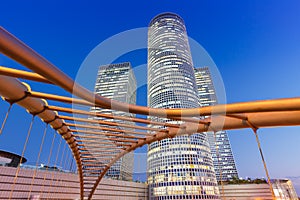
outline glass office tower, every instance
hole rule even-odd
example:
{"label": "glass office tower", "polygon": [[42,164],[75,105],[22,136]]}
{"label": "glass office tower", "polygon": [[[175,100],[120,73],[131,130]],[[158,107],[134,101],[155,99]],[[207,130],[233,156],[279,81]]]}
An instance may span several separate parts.
{"label": "glass office tower", "polygon": [[[211,151],[214,165],[217,179],[219,181],[223,181],[230,180],[234,177],[238,177],[238,175],[235,163],[230,144],[228,136],[226,131],[220,131],[215,133],[213,132],[207,132],[207,135],[210,146]],[[196,82],[198,90],[199,99],[202,106],[209,106],[214,105],[218,103],[215,89],[210,71],[208,67],[203,67],[201,68],[195,68],[195,72]]]}
{"label": "glass office tower", "polygon": [[[95,93],[108,98],[127,103],[132,104],[136,104],[136,80],[133,71],[129,62],[124,63],[112,64],[101,66],[99,68],[95,88]],[[133,151],[124,156],[119,159],[108,171],[105,176],[108,178],[123,180],[132,180],[133,168]],[[135,115],[120,111],[114,111],[107,109],[103,109],[95,107],[90,110],[96,112],[121,116],[129,116],[133,117]],[[115,144],[111,140],[106,140],[108,136],[103,136],[103,141],[111,144],[101,146],[106,149],[111,150],[111,146]],[[115,119],[98,118],[97,119],[114,122],[118,123],[120,121]],[[122,129],[131,130],[128,128],[111,126],[99,125],[101,127],[106,127]],[[135,123],[127,121],[129,122],[125,122],[132,125]],[[111,152],[112,155],[115,152]],[[109,154],[110,152],[105,153]],[[119,132],[116,134],[120,134]]]}
{"label": "glass office tower", "polygon": [[[150,22],[148,32],[148,106],[155,108],[191,108],[200,106],[192,60],[185,25],[183,19],[177,15],[172,13],[165,13],[157,16]],[[208,142],[205,133],[200,133],[190,136],[185,135],[170,139],[166,139],[150,144],[148,148],[148,182],[149,186],[150,200],[175,199],[219,199],[217,183]],[[149,118],[153,120],[159,120],[153,116]],[[169,123],[182,123],[180,122],[171,121]],[[159,119],[162,121],[169,121],[168,119]]]}

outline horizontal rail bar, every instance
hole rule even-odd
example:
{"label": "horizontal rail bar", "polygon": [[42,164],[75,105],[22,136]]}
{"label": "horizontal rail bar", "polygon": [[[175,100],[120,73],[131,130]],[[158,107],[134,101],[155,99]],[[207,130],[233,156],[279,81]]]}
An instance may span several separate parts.
{"label": "horizontal rail bar", "polygon": [[86,122],[90,123],[106,125],[111,126],[118,126],[126,128],[135,129],[151,131],[163,131],[167,132],[167,130],[154,128],[139,126],[132,125],[121,123],[111,122],[102,120],[88,119],[73,117],[69,116],[65,116],[59,115],[60,120],[61,119],[75,121],[82,122]]}
{"label": "horizontal rail bar", "polygon": [[79,124],[65,123],[66,125],[70,127],[83,128],[93,129],[97,130],[108,131],[115,132],[126,133],[138,135],[151,135],[151,134],[144,132],[140,132],[130,131],[122,129],[117,129],[104,127],[98,126],[94,126]]}
{"label": "horizontal rail bar", "polygon": [[35,81],[51,84],[53,83],[49,81],[49,80],[40,75],[36,73],[20,70],[9,68],[2,66],[0,66],[0,74],[3,75],[12,77],[25,79]]}
{"label": "horizontal rail bar", "polygon": [[[131,135],[120,134],[116,134],[107,132],[92,131],[86,130],[78,130],[72,129],[69,131],[80,133],[94,134],[97,135],[110,136],[114,136],[118,137],[127,138],[142,139],[144,137],[140,137]],[[98,139],[102,139],[100,138],[98,137]]]}
{"label": "horizontal rail bar", "polygon": [[81,110],[74,109],[61,107],[55,106],[48,106],[48,109],[62,112],[78,114],[93,116],[101,117],[111,119],[118,119],[126,121],[130,121],[132,122],[148,124],[155,125],[171,127],[178,127],[178,125],[169,123],[165,123],[153,121],[146,119],[131,117],[126,117],[109,114],[98,113],[96,112],[92,112]]}

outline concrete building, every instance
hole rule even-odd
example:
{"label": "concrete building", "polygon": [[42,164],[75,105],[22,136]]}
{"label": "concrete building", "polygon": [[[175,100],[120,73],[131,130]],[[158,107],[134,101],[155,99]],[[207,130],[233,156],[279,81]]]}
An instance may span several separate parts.
{"label": "concrete building", "polygon": [[[11,199],[80,199],[78,174],[72,173],[66,173],[59,171],[35,170],[32,168],[28,169],[20,168],[16,181],[14,182],[17,169],[16,167],[10,167],[0,166],[0,199],[9,199],[11,194]],[[148,200],[148,184],[109,179],[104,178],[100,183],[95,192],[93,199],[98,200]],[[232,200],[256,200],[260,199],[267,200],[273,200],[268,183],[262,183],[260,184],[225,184],[223,187],[219,185],[221,199]],[[274,192],[277,200],[297,200],[298,198],[291,181],[286,179],[282,180],[277,180],[272,180]]]}
{"label": "concrete building", "polygon": [[[216,175],[218,182],[230,180],[234,177],[238,177],[238,174],[235,163],[231,148],[230,142],[226,131],[220,131],[215,133],[213,132],[207,132],[207,136],[211,151]],[[203,67],[201,68],[195,68],[195,73],[197,88],[201,106],[209,106],[218,104],[217,96],[212,77],[210,71],[208,67]]]}
{"label": "concrete building", "polygon": [[[267,183],[263,183],[257,184],[251,183],[253,184],[228,184],[223,186],[223,189],[220,185],[221,200],[226,200],[273,200],[269,185]],[[298,200],[298,198],[294,188],[291,181],[286,179],[273,179],[275,180],[271,180],[276,200]]]}
{"label": "concrete building", "polygon": [[[126,63],[111,64],[99,67],[95,88],[95,93],[108,98],[127,103],[132,104],[136,104],[136,81],[130,62],[124,62]],[[132,180],[133,166],[133,152],[127,154],[115,163],[109,170],[106,175],[106,177],[122,180]],[[120,116],[126,116],[131,117],[135,115],[120,111],[114,111],[93,107],[95,108],[90,109],[94,112],[117,115]],[[120,121],[116,119],[103,119],[98,117],[97,119],[118,123]],[[102,148],[106,148],[110,149],[110,145],[104,146],[103,144]],[[133,122],[126,122],[132,125],[135,123]],[[126,128],[120,127],[116,127],[120,129],[124,129]],[[106,139],[104,135],[103,137],[104,141]],[[112,141],[106,140],[107,143]],[[99,125],[103,127],[106,125]],[[128,127],[126,130],[130,130]],[[111,108],[113,109],[114,104]],[[114,126],[110,128],[115,128]]]}
{"label": "concrete building", "polygon": [[[37,170],[20,168],[16,181],[14,181],[17,168],[0,166],[0,199],[10,199],[10,194],[12,199],[57,199],[68,199],[73,200],[80,199],[79,179],[78,174],[55,171]],[[104,178],[98,186],[92,199],[95,200],[148,200],[147,186],[146,184],[127,181],[108,179]]]}
{"label": "concrete building", "polygon": [[[155,108],[186,108],[199,107],[200,105],[195,77],[186,28],[183,19],[177,15],[172,13],[164,13],[153,18],[149,25],[148,34],[148,106]],[[148,179],[150,198],[151,200],[176,199],[219,199],[219,193],[211,155],[207,139],[205,133],[200,133],[190,136],[181,136],[171,139],[166,139],[150,144],[148,148]],[[151,120],[168,121],[171,123],[182,123],[167,120],[150,117]]]}

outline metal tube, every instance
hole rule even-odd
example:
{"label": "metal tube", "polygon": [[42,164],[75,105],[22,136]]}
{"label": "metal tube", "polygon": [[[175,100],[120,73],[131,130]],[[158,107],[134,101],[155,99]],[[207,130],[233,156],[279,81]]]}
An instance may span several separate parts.
{"label": "metal tube", "polygon": [[[109,136],[113,136],[125,138],[143,139],[143,137],[141,137],[130,135],[121,134],[117,134],[106,132],[102,132],[96,131],[98,132],[93,131],[83,130],[76,130],[72,129],[69,131],[80,133],[78,132],[82,133],[93,134],[98,135]],[[101,138],[98,137],[98,139],[110,139],[108,138],[103,138],[99,137]],[[81,140],[76,140],[79,141]],[[96,139],[95,141],[97,141]]]}
{"label": "metal tube", "polygon": [[163,131],[167,132],[167,130],[147,127],[131,125],[122,123],[111,122],[102,120],[98,120],[90,119],[79,118],[67,116],[61,116],[60,114],[59,119],[70,120],[82,122],[87,122],[97,124],[107,125],[112,126],[116,126],[128,128],[135,129],[143,130],[154,131]]}
{"label": "metal tube", "polygon": [[1,66],[0,67],[0,74],[3,75],[12,77],[25,79],[35,81],[51,84],[53,83],[51,82],[42,76],[36,73],[30,72],[25,71],[21,70],[14,69]]}
{"label": "metal tube", "polygon": [[70,113],[80,114],[85,115],[101,117],[111,119],[118,119],[126,121],[141,123],[148,124],[164,126],[173,127],[179,127],[179,125],[167,123],[158,122],[140,118],[130,117],[125,117],[116,115],[108,114],[104,114],[95,112],[91,112],[87,111],[74,109],[61,107],[55,106],[48,106],[48,109],[58,111]]}
{"label": "metal tube", "polygon": [[14,36],[1,27],[0,28],[0,51],[4,54],[46,78],[51,82],[59,86],[72,94],[73,94],[92,103],[95,102],[96,105],[102,108],[113,108],[118,110],[132,113],[165,117],[179,117],[183,116],[185,117],[215,114],[252,112],[273,111],[284,111],[300,110],[300,98],[276,100],[274,102],[264,101],[248,104],[250,103],[239,103],[238,106],[234,105],[219,105],[211,107],[188,109],[157,109],[123,103],[106,98],[99,95],[96,95],[74,82],[70,77],[65,74],[52,64]]}
{"label": "metal tube", "polygon": [[[122,129],[106,128],[108,127],[94,126],[78,124],[65,123],[66,125],[70,127],[83,128],[93,129],[95,130],[108,131],[124,133],[135,135],[152,135],[145,132],[138,132],[130,131]],[[81,132],[83,130],[78,129],[77,132]],[[94,134],[98,134],[98,132],[94,132]]]}

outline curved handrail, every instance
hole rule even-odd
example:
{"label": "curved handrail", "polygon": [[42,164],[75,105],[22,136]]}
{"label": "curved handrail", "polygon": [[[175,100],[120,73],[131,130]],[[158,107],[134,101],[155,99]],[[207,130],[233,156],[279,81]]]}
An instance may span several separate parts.
{"label": "curved handrail", "polygon": [[[247,104],[241,103],[236,106],[220,105],[216,106],[213,111],[211,108],[197,108],[175,109],[168,109],[152,108],[130,104],[128,104],[113,100],[95,94],[76,83],[68,76],[51,63],[21,41],[8,32],[2,27],[0,27],[0,51],[4,54],[46,78],[51,82],[59,86],[69,92],[102,108],[111,109],[112,107],[117,110],[138,114],[149,115],[171,118],[172,117],[183,117],[200,116],[213,114],[234,113],[266,111],[276,110],[276,111],[300,109],[300,99],[286,99],[289,101],[279,100],[280,107],[276,106],[279,104],[268,104],[268,102],[261,101],[251,107]],[[263,103],[264,107],[259,106]]]}
{"label": "curved handrail", "polygon": [[57,112],[47,109],[47,104],[46,100],[31,97],[26,94],[30,93],[30,87],[26,84],[20,82],[17,79],[1,75],[0,76],[0,91],[0,95],[7,101],[11,103],[15,103],[25,108],[28,112],[41,118],[44,122],[48,124],[54,129],[65,139],[73,153],[74,158],[75,158],[78,170],[79,177],[82,181],[83,177],[82,168],[82,163],[80,159],[80,153],[77,146],[76,141],[73,136],[72,132],[68,131],[71,129],[67,126],[66,127],[64,120],[59,118]]}

